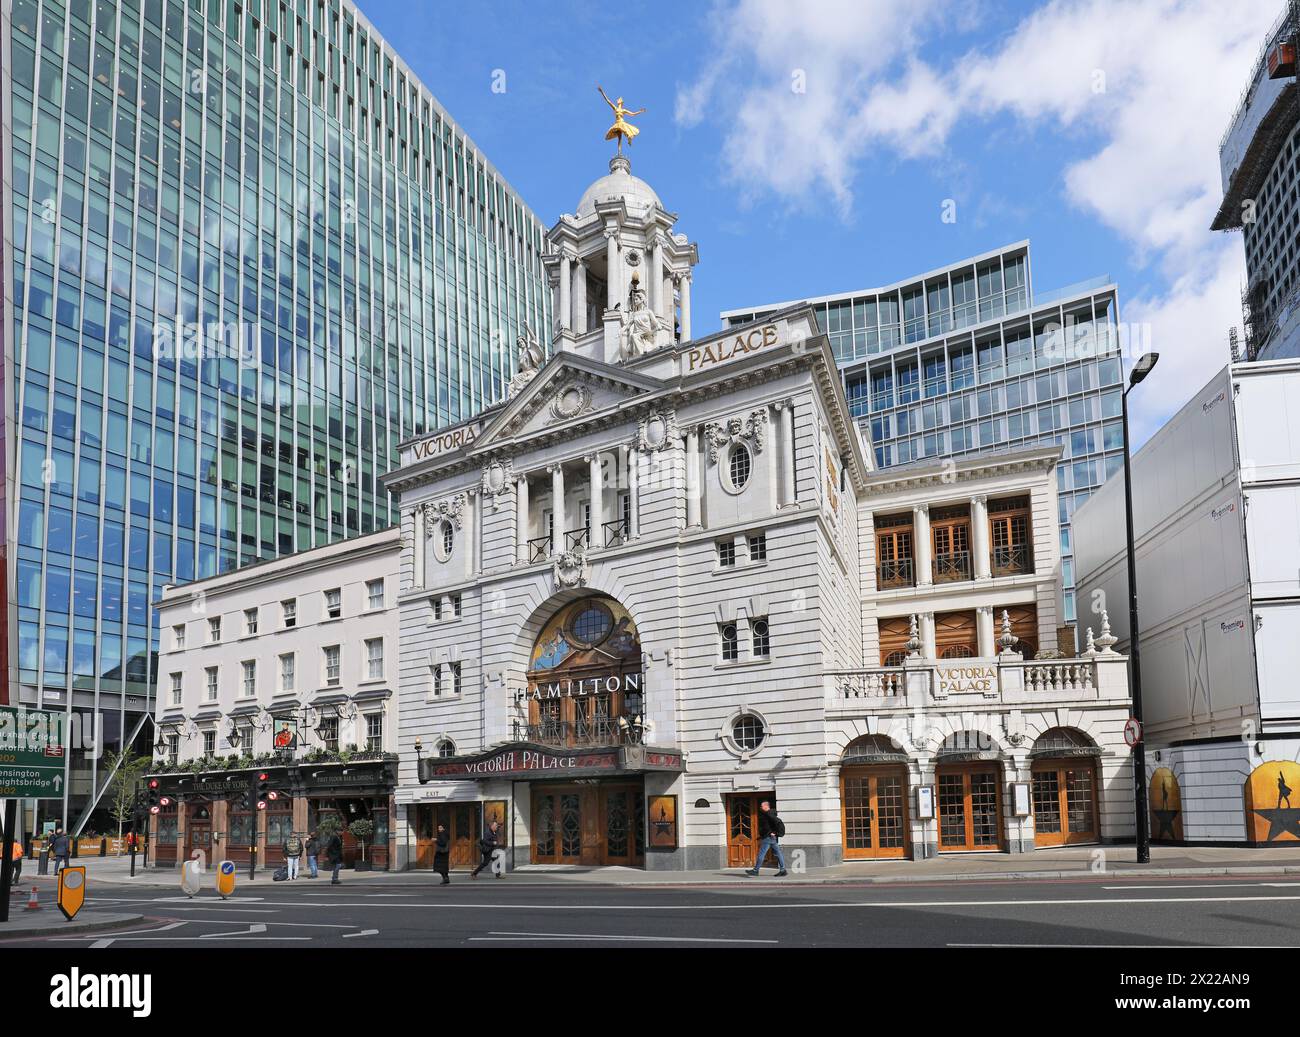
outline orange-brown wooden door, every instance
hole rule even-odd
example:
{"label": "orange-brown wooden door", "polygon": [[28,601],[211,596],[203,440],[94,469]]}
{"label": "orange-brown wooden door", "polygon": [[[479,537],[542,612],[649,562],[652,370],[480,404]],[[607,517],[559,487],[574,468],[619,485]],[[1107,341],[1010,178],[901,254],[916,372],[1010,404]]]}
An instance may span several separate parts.
{"label": "orange-brown wooden door", "polygon": [[[741,793],[726,795],[726,804],[728,833],[727,848],[727,867],[753,868],[759,842],[759,804],[765,800],[770,803],[773,811],[778,809],[773,793]],[[769,851],[763,864],[770,867],[777,867],[775,854]]]}
{"label": "orange-brown wooden door", "polygon": [[1002,847],[1001,768],[995,763],[980,762],[967,764],[941,766],[937,771],[939,830],[939,850],[946,851],[996,850]]}
{"label": "orange-brown wooden door", "polygon": [[534,791],[532,798],[532,844],[530,857],[533,863],[581,863],[583,846],[582,797],[578,787],[561,787],[552,789],[539,788]]}
{"label": "orange-brown wooden door", "polygon": [[843,767],[841,774],[842,835],[844,859],[902,858],[908,845],[907,796],[906,772],[901,769],[873,767]]}
{"label": "orange-brown wooden door", "polygon": [[1035,763],[1032,776],[1032,798],[1036,846],[1053,846],[1097,841],[1096,770],[1093,760],[1049,760]]}

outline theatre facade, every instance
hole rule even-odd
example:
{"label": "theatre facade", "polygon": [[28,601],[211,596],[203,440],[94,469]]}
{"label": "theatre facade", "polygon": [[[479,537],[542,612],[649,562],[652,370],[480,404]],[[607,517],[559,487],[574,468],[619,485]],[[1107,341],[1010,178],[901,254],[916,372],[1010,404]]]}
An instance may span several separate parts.
{"label": "theatre facade", "polygon": [[751,866],[761,800],[775,802],[796,866],[979,850],[1015,851],[1132,836],[1125,664],[1103,632],[1080,658],[1066,657],[1057,624],[1061,572],[1054,530],[1056,448],[876,474],[846,402],[828,343],[809,308],[797,306],[698,340],[690,336],[690,284],[699,251],[621,155],[547,235],[556,316],[549,359],[533,335],[524,335],[508,398],[463,424],[401,445],[401,465],[384,479],[400,504],[398,766],[391,845],[395,867],[431,867],[437,825],[450,833],[453,868],[474,863],[482,829],[496,819],[509,865],[623,865],[665,870]]}

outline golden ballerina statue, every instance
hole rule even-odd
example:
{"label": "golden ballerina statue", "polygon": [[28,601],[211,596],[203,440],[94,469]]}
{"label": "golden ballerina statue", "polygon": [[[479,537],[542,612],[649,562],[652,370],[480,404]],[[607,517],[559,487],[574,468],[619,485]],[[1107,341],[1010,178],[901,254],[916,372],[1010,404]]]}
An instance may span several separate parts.
{"label": "golden ballerina statue", "polygon": [[604,140],[617,139],[618,145],[617,153],[621,156],[621,148],[624,138],[630,144],[635,136],[640,132],[638,128],[626,121],[626,117],[636,116],[646,111],[644,107],[634,111],[624,106],[622,97],[619,97],[613,102],[598,84],[598,91],[615,114],[615,121],[605,135]]}

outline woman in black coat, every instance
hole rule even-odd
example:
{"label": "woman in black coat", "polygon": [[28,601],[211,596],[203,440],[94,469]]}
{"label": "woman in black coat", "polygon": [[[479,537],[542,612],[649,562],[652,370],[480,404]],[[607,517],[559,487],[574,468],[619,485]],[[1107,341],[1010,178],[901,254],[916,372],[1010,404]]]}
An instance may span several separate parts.
{"label": "woman in black coat", "polygon": [[444,825],[438,823],[436,833],[436,839],[434,861],[434,871],[442,876],[442,885],[449,884],[449,837]]}

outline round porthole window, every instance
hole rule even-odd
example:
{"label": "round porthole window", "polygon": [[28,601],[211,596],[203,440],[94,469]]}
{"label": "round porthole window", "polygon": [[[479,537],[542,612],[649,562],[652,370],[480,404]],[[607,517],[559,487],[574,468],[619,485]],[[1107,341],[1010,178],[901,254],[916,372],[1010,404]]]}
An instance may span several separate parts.
{"label": "round porthole window", "polygon": [[730,480],[730,488],[734,493],[742,490],[749,480],[752,470],[752,457],[748,448],[743,444],[735,444],[730,452],[728,473]]}
{"label": "round porthole window", "polygon": [[594,647],[606,639],[613,628],[613,617],[608,608],[597,602],[592,602],[576,610],[570,624],[570,632],[572,639],[580,645],[587,648]]}
{"label": "round porthole window", "polygon": [[755,714],[747,713],[741,715],[734,720],[731,731],[732,738],[737,748],[745,752],[753,752],[761,747],[766,738],[766,730],[763,720]]}

